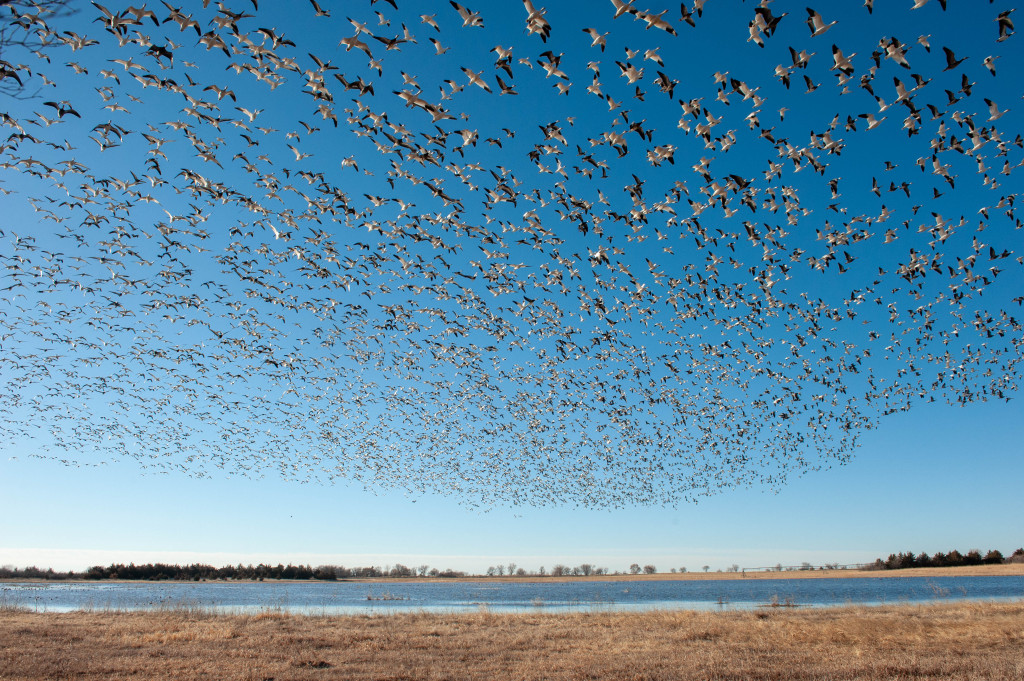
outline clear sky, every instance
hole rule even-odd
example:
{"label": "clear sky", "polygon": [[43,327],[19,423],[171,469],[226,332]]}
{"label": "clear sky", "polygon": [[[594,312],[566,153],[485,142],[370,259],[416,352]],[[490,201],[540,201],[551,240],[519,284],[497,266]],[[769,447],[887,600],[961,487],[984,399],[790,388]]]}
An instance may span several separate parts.
{"label": "clear sky", "polygon": [[131,464],[85,470],[31,460],[4,461],[1,492],[8,510],[0,520],[2,563],[73,569],[113,562],[299,563],[360,565],[419,564],[481,572],[491,565],[515,562],[527,569],[585,562],[624,571],[633,563],[698,570],[706,563],[715,569],[801,563],[866,562],[898,551],[1000,550],[1007,554],[1023,543],[1019,484],[1024,475],[1024,419],[1019,400],[960,408],[931,405],[889,419],[867,436],[852,463],[795,480],[775,494],[761,490],[733,490],[674,509],[590,510],[569,509],[469,510],[448,498],[369,493],[356,487],[288,484],[271,476],[259,482],[240,478],[197,480],[185,476],[144,474]]}
{"label": "clear sky", "polygon": [[509,561],[527,569],[585,562],[623,571],[634,561],[667,569],[867,561],[894,551],[1013,550],[1023,544],[1024,417],[1020,397],[1022,258],[1019,218],[1024,53],[997,4],[901,0],[821,4],[821,18],[798,3],[709,0],[691,28],[673,4],[655,7],[604,2],[552,2],[531,17],[526,3],[373,2],[272,3],[233,1],[231,11],[193,2],[176,15],[155,6],[156,20],[117,1],[47,21],[56,43],[39,52],[7,48],[4,106],[0,209],[0,332],[0,478],[0,563],[74,569],[110,562],[421,564],[476,572]]}

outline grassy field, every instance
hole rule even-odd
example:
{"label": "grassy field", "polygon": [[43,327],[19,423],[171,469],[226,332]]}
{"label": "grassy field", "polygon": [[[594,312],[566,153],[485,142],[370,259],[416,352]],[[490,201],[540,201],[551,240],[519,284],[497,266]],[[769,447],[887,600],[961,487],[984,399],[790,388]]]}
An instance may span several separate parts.
{"label": "grassy field", "polygon": [[0,611],[0,679],[238,679],[256,681],[348,679],[400,680],[419,679],[597,679],[637,681],[663,679],[767,680],[924,679],[1024,679],[1024,603],[967,603],[824,609],[769,609],[753,612],[656,611],[641,613],[499,614],[487,612],[448,615],[422,614],[330,617],[296,616],[273,612],[248,615],[219,615],[194,611],[37,613],[10,609]]}

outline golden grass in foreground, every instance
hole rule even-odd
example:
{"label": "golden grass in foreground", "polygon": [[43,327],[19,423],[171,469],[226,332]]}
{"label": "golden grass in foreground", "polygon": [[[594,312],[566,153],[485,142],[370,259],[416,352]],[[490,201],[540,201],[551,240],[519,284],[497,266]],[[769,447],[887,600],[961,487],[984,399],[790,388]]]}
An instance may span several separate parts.
{"label": "golden grass in foreground", "polygon": [[746,679],[1024,679],[1024,602],[1006,604],[972,603],[745,612],[652,611],[643,613],[497,614],[425,614],[319,617],[280,614],[222,615],[173,611],[115,613],[89,612],[58,614],[0,611],[0,679],[243,679],[247,680],[404,679]]}

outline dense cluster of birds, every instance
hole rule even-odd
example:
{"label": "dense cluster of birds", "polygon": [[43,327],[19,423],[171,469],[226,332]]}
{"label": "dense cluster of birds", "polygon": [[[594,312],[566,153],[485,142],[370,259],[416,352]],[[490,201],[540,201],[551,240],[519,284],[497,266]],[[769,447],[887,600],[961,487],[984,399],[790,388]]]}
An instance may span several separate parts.
{"label": "dense cluster of birds", "polygon": [[781,1],[691,0],[654,9],[632,1],[476,3],[378,0],[271,3],[246,0],[85,4],[70,16],[50,15],[46,3],[17,0],[0,5],[5,36],[20,36],[0,52],[0,290],[0,432],[6,447],[79,465],[133,457],[147,467],[196,475],[279,473],[289,478],[452,495],[469,504],[670,505],[736,485],[780,485],[792,474],[844,462],[878,419],[931,399],[959,403],[1012,397],[1022,356],[1020,265],[1021,52],[1012,10],[981,2],[894,0],[806,8]]}

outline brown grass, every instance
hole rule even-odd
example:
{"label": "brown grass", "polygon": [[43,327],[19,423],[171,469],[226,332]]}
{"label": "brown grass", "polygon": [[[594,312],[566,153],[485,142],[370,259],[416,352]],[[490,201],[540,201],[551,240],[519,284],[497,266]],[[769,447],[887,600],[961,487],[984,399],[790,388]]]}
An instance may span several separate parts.
{"label": "brown grass", "polygon": [[499,614],[420,614],[320,617],[281,614],[223,615],[188,611],[38,613],[12,610],[0,611],[0,679],[238,679],[264,681],[347,679],[401,680],[406,679],[631,679],[801,680],[808,679],[1024,679],[1024,603],[967,603],[745,612],[656,611],[641,613]]}

